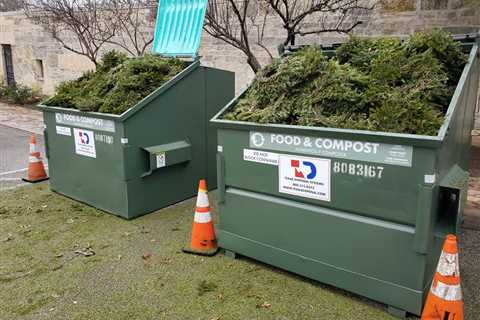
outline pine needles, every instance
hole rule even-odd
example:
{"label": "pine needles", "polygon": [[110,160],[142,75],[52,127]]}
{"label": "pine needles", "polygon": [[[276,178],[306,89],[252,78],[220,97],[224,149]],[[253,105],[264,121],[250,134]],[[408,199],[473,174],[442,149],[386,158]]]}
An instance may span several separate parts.
{"label": "pine needles", "polygon": [[459,44],[443,31],[436,30],[431,33],[416,33],[407,41],[403,43],[398,39],[387,37],[375,39],[352,38],[336,50],[336,57],[328,58],[317,48],[306,48],[282,59],[278,59],[258,73],[256,78],[243,98],[239,100],[233,110],[225,115],[225,119],[254,122],[343,128],[428,135],[436,135],[441,125],[450,100],[467,59]]}
{"label": "pine needles", "polygon": [[45,105],[79,109],[83,111],[89,111],[116,114],[120,114],[132,107],[159,87],[184,69],[187,65],[179,59],[169,59],[151,55],[146,55],[140,58],[128,58],[123,54],[112,51],[105,54],[96,72],[88,72],[76,80],[64,82],[57,88],[56,95],[44,102]]}

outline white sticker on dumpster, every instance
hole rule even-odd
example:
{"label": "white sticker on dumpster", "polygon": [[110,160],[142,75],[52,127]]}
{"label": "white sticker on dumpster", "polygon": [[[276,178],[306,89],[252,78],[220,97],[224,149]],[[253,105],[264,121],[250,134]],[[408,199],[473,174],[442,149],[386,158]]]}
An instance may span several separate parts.
{"label": "white sticker on dumpster", "polygon": [[56,133],[59,135],[71,136],[71,129],[69,127],[57,126],[56,127]]}
{"label": "white sticker on dumpster", "polygon": [[310,158],[284,155],[280,155],[279,160],[279,192],[324,201],[330,201],[331,159]]}
{"label": "white sticker on dumpster", "polygon": [[413,151],[413,146],[387,144],[383,143],[363,141],[346,140],[322,137],[294,135],[250,131],[250,148],[293,153],[298,153],[323,157],[370,162],[408,167],[412,167]]}
{"label": "white sticker on dumpster", "polygon": [[86,130],[82,129],[74,128],[75,151],[77,154],[94,158],[96,158],[96,152],[94,135],[93,131]]}
{"label": "white sticker on dumpster", "polygon": [[165,153],[161,153],[156,155],[157,168],[161,168],[166,166],[166,158]]}
{"label": "white sticker on dumpster", "polygon": [[279,156],[279,154],[257,150],[248,149],[244,149],[243,152],[243,160],[248,161],[278,166]]}
{"label": "white sticker on dumpster", "polygon": [[69,114],[59,113],[55,113],[55,117],[56,123],[66,125],[74,126],[96,130],[111,132],[115,132],[115,121],[111,120],[99,118],[88,117],[81,115]]}

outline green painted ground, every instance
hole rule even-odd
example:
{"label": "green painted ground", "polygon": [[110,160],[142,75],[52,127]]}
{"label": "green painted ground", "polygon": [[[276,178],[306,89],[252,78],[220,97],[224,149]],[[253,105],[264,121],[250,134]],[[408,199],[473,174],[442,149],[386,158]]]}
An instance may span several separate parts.
{"label": "green painted ground", "polygon": [[[232,260],[220,254],[212,258],[204,258],[180,253],[190,231],[194,201],[190,200],[130,222],[104,213],[50,192],[44,183],[0,193],[0,319],[207,319],[394,319],[385,312],[384,306],[247,259]],[[86,254],[92,251],[96,254],[86,258],[80,251]]]}

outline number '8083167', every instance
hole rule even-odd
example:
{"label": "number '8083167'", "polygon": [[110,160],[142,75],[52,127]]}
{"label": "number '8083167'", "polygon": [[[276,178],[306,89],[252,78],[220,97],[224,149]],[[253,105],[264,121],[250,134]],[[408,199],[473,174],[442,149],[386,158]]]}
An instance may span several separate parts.
{"label": "number '8083167'", "polygon": [[348,174],[354,176],[376,179],[381,179],[383,174],[384,167],[375,165],[353,163],[341,162],[333,162],[333,173]]}

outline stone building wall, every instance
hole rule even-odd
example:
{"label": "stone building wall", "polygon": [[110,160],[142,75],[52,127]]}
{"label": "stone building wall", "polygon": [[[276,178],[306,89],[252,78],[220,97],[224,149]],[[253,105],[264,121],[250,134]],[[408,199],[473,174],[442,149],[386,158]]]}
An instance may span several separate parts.
{"label": "stone building wall", "polygon": [[[32,87],[40,89],[45,93],[49,94],[53,92],[56,85],[62,81],[75,78],[81,75],[83,71],[93,68],[93,64],[86,58],[70,52],[66,50],[47,33],[43,31],[41,27],[30,23],[26,17],[20,12],[4,12],[0,14],[0,44],[11,44],[14,74],[16,82]],[[4,56],[0,53],[0,78],[5,79]]]}
{"label": "stone building wall", "polygon": [[[18,83],[40,88],[44,93],[49,94],[53,92],[56,85],[62,81],[76,78],[84,71],[93,68],[93,64],[86,58],[72,53],[66,50],[38,26],[31,24],[21,12],[0,13],[0,44],[11,44],[15,77]],[[355,33],[366,36],[373,36],[385,34],[394,35],[406,35],[415,31],[440,27],[456,33],[476,32],[480,30],[480,0],[387,0],[383,0],[386,9],[378,9],[370,16],[366,22],[355,29]],[[244,89],[254,76],[248,65],[244,56],[240,51],[204,33],[200,50],[202,65],[230,70],[236,73],[236,89],[237,93]],[[286,38],[280,22],[273,16],[268,19],[264,42],[272,54],[276,55],[278,45]],[[327,44],[341,41],[343,36],[336,34],[325,34],[296,39],[298,44],[307,43],[320,43]],[[270,59],[268,54],[260,47],[256,47],[255,51],[261,63],[266,64]],[[0,54],[0,80],[5,78],[3,54]],[[479,3],[468,8],[462,7],[463,1],[475,1]],[[388,7],[391,1],[396,4],[401,1],[403,5]],[[39,64],[43,65],[43,78],[41,77]]]}

